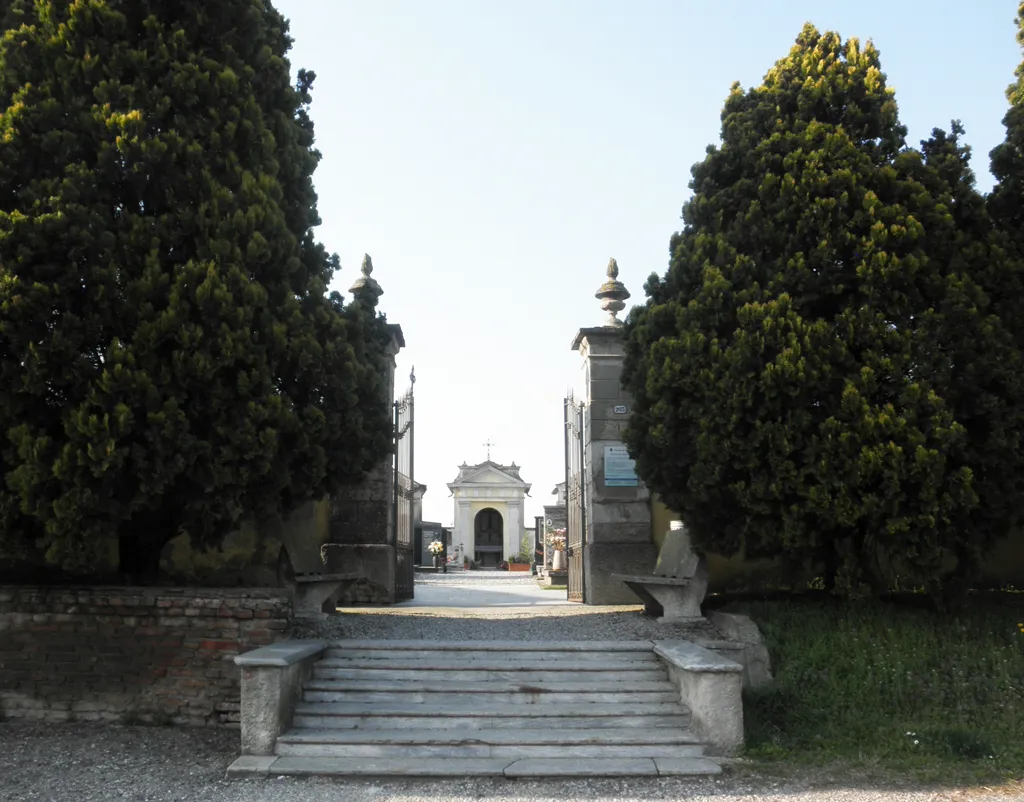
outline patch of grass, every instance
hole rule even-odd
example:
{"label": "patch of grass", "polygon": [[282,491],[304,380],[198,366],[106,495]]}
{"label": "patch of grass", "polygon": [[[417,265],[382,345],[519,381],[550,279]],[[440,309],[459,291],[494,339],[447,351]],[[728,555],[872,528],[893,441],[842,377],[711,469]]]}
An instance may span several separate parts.
{"label": "patch of grass", "polygon": [[921,781],[986,781],[1024,777],[1024,626],[1024,603],[1019,595],[977,594],[955,615],[879,602],[802,601],[767,602],[742,605],[764,632],[776,681],[772,688],[745,695],[747,756],[767,762],[784,760],[820,764],[834,762],[911,776]]}
{"label": "patch of grass", "polygon": [[553,585],[551,586],[541,586],[541,590],[560,591],[566,591],[568,586],[562,585]]}

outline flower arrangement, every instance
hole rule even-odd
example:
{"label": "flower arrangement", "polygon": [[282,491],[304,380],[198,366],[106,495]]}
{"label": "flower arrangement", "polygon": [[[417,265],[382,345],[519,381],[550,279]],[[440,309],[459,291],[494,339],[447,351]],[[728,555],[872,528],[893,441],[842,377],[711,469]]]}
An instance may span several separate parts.
{"label": "flower arrangement", "polygon": [[551,546],[554,551],[564,551],[566,543],[566,530],[563,528],[554,530],[547,535],[547,543]]}
{"label": "flower arrangement", "polygon": [[444,550],[444,545],[441,541],[435,540],[428,545],[428,550],[431,555],[438,556],[442,554]]}

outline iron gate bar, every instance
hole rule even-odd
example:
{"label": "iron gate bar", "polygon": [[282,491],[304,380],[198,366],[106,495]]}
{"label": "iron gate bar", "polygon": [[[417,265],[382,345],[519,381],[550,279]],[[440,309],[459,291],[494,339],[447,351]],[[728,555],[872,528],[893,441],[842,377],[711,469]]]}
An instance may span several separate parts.
{"label": "iron gate bar", "polygon": [[413,516],[415,492],[414,471],[414,391],[415,377],[414,369],[410,376],[410,387],[405,395],[394,402],[394,464],[393,487],[392,542],[395,552],[395,601],[401,601],[414,598],[415,555],[414,551],[414,525]]}
{"label": "iron gate bar", "polygon": [[577,403],[571,392],[564,400],[566,504],[566,540],[565,544],[567,575],[567,600],[583,603],[585,599],[584,545],[586,526],[583,423],[583,403]]}

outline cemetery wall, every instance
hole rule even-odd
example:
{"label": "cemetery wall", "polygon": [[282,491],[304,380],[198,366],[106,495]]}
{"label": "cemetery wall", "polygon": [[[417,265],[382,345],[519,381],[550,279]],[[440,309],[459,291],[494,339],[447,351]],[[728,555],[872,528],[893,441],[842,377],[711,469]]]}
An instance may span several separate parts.
{"label": "cemetery wall", "polygon": [[[766,559],[748,560],[741,557],[729,557],[721,555],[708,555],[709,592],[735,591],[761,589],[785,582],[780,561]],[[992,553],[983,563],[977,586],[988,588],[1012,585],[1018,588],[1024,588],[1024,530],[998,543]],[[676,520],[679,516],[655,498],[652,502],[652,534],[656,547],[660,549],[671,520]]]}
{"label": "cemetery wall", "polygon": [[178,536],[164,547],[159,575],[174,584],[211,587],[273,587],[281,584],[282,552],[286,554],[292,570],[305,573],[323,569],[319,549],[328,539],[331,502],[325,499],[306,503],[285,518],[271,517],[261,522],[248,522],[226,536],[223,541],[210,548],[194,548],[187,535]]}
{"label": "cemetery wall", "polygon": [[0,586],[0,719],[132,721],[202,725],[234,725],[239,721],[240,673],[232,659],[237,654],[284,638],[292,609],[288,597],[273,589],[240,589]]}

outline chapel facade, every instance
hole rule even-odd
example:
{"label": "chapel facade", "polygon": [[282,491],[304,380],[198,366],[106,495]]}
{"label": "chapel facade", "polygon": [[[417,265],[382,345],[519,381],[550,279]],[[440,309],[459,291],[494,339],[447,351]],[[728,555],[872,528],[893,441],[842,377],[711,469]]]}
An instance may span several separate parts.
{"label": "chapel facade", "polygon": [[480,567],[491,568],[519,553],[525,520],[525,497],[532,487],[520,477],[520,467],[513,463],[507,466],[488,460],[476,465],[461,464],[457,478],[447,485],[454,499],[454,526],[452,544],[459,554],[472,560]]}

